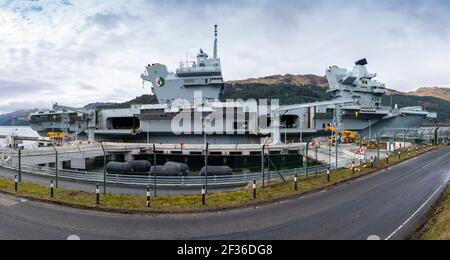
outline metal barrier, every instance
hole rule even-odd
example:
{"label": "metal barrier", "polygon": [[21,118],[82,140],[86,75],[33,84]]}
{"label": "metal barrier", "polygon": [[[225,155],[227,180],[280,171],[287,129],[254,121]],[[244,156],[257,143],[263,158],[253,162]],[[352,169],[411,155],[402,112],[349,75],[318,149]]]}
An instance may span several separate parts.
{"label": "metal barrier", "polygon": [[[254,180],[262,180],[262,175],[260,171],[255,173],[239,174],[224,176],[208,176],[208,184],[214,186],[244,185]],[[106,184],[112,184],[138,186],[153,186],[155,182],[154,176],[148,175],[134,175],[112,174],[106,174]],[[156,186],[200,186],[204,184],[205,180],[205,176],[156,176]],[[313,166],[291,169],[287,170],[271,171],[265,173],[265,178],[275,179],[292,177],[296,174],[303,177],[308,172],[310,176],[315,174],[317,169],[317,174],[322,174],[326,172],[328,165]],[[104,183],[104,174],[101,172],[85,172],[70,170],[59,170],[59,178],[68,180],[98,183]],[[57,174],[54,168],[35,166],[22,165],[22,172],[52,178]],[[349,166],[352,161],[342,161],[338,163],[339,168]],[[2,167],[10,169],[18,170],[18,166],[11,163]]]}

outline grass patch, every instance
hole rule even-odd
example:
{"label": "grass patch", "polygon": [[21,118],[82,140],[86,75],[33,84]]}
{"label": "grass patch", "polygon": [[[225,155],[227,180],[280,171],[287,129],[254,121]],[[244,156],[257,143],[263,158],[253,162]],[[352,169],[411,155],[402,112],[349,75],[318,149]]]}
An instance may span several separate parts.
{"label": "grass patch", "polygon": [[439,205],[431,218],[425,226],[423,232],[420,236],[420,240],[450,240],[450,184],[447,188],[442,204]]}
{"label": "grass patch", "polygon": [[384,159],[374,168],[369,168],[368,165],[358,166],[354,175],[352,170],[348,169],[340,169],[331,173],[331,179],[329,183],[326,174],[315,175],[314,173],[309,173],[309,178],[303,177],[298,179],[298,191],[294,190],[293,178],[287,179],[286,183],[279,180],[272,180],[268,187],[264,188],[259,184],[257,190],[257,198],[253,199],[251,187],[242,188],[237,190],[226,192],[209,193],[206,198],[206,205],[201,205],[201,195],[160,196],[155,198],[151,197],[151,207],[146,206],[145,189],[142,196],[132,195],[108,194],[105,195],[101,194],[101,201],[100,205],[96,205],[96,193],[84,192],[61,188],[55,190],[54,198],[50,198],[50,188],[45,186],[31,183],[19,183],[19,188],[17,192],[14,191],[14,181],[0,177],[0,191],[26,198],[76,207],[88,209],[93,209],[129,213],[168,213],[209,211],[249,206],[271,201],[284,199],[297,196],[309,192],[332,186],[342,182],[368,174],[376,171],[387,166],[395,164],[436,148],[424,147],[418,150],[412,149],[410,153],[406,150],[402,152],[400,160],[397,155],[389,157],[389,165]]}

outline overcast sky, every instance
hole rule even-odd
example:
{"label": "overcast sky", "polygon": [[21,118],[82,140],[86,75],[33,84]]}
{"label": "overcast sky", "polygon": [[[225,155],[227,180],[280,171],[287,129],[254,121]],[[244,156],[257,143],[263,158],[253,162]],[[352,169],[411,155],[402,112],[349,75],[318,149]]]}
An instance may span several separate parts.
{"label": "overcast sky", "polygon": [[283,0],[213,1],[193,0],[189,1],[115,0],[78,0],[0,0],[0,113],[8,112],[19,108],[48,107],[54,102],[75,106],[98,101],[125,101],[148,92],[148,87],[143,89],[140,77],[146,64],[158,62],[168,65],[172,71],[176,68],[180,60],[193,57],[200,47],[212,55],[213,33],[213,24],[219,24],[219,54],[222,60],[225,81],[279,74],[313,74],[324,75],[325,68],[331,64],[350,68],[357,59],[367,57],[370,71],[379,73],[378,79],[386,83],[388,87],[403,91],[414,90],[423,86],[450,86],[450,1],[416,0],[369,0],[297,1]]}

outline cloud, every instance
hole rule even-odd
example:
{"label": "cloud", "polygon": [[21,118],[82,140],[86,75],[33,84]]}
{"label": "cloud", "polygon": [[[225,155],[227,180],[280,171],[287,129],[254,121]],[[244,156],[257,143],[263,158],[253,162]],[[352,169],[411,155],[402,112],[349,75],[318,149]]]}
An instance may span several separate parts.
{"label": "cloud", "polygon": [[88,84],[81,81],[76,81],[75,84],[80,87],[81,90],[91,91],[92,90],[97,90],[97,88],[93,86]]}
{"label": "cloud", "polygon": [[127,13],[122,14],[108,13],[98,13],[92,16],[86,17],[86,26],[99,26],[100,29],[109,31],[112,30],[116,29],[124,22],[129,21],[133,19],[138,19],[138,17],[130,15]]}
{"label": "cloud", "polygon": [[16,97],[24,94],[33,93],[40,94],[38,93],[43,93],[51,91],[54,91],[58,89],[58,87],[51,83],[47,82],[42,82],[31,80],[16,81],[0,79],[0,99],[5,99],[5,97],[12,96]]}
{"label": "cloud", "polygon": [[9,110],[5,104],[18,103],[25,99],[48,105],[54,100],[72,106],[81,106],[90,102],[124,101],[149,92],[143,87],[139,75],[143,72],[145,64],[156,62],[167,64],[172,71],[176,68],[180,60],[191,59],[201,47],[208,53],[212,52],[212,25],[219,24],[219,54],[222,60],[224,79],[229,80],[278,74],[323,74],[326,67],[333,64],[350,68],[355,60],[366,56],[369,61],[369,70],[378,73],[379,79],[392,88],[405,91],[428,85],[450,85],[450,76],[448,72],[450,24],[450,4],[446,1],[432,0],[428,1],[410,0],[387,1],[351,0],[316,1],[290,0],[279,1],[263,0],[222,1],[190,0],[185,1],[169,0],[164,1],[148,0],[73,1],[65,0],[31,1],[18,1],[8,0],[0,2],[0,101],[1,111]]}
{"label": "cloud", "polygon": [[44,102],[38,101],[39,102],[27,101],[19,101],[17,102],[4,103],[0,103],[0,111],[16,111],[26,109],[36,109],[34,108],[41,109],[47,109],[49,108],[49,104],[48,102]]}

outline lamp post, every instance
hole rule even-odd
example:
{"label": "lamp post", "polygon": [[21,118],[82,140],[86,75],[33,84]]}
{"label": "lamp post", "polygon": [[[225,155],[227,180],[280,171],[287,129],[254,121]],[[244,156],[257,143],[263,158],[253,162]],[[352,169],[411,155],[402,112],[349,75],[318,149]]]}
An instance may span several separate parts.
{"label": "lamp post", "polygon": [[261,156],[261,168],[262,178],[263,188],[265,188],[265,157],[265,147],[267,143],[268,139],[268,137],[266,137],[262,145]]}
{"label": "lamp post", "polygon": [[338,144],[339,146],[338,137],[338,132],[336,132],[335,135],[335,142],[336,156],[335,161],[336,159],[335,164],[336,164],[335,167],[336,172],[338,169]]}
{"label": "lamp post", "polygon": [[[154,183],[154,197],[158,196],[157,195],[157,180],[156,171],[153,171]],[[156,147],[154,143],[153,146],[153,168],[154,170],[157,163],[156,151]]]}
{"label": "lamp post", "polygon": [[18,171],[19,169],[18,174],[18,181],[21,182],[22,180],[22,165],[21,160],[22,154],[22,150],[19,146],[18,153]]}
{"label": "lamp post", "polygon": [[107,157],[106,152],[104,147],[103,142],[100,142],[101,147],[103,152],[103,193],[106,194],[106,165]]}
{"label": "lamp post", "polygon": [[204,165],[205,169],[205,187],[207,193],[208,187],[208,149],[209,144],[207,143],[206,142],[205,147],[204,161],[205,167]]}
{"label": "lamp post", "polygon": [[204,141],[204,149],[205,147],[204,154],[204,159],[205,177],[205,190],[207,193],[208,187],[208,152],[209,144],[207,143],[207,139],[206,124],[207,120],[205,119],[203,123]]}
{"label": "lamp post", "polygon": [[151,123],[148,122],[146,127],[147,133],[146,132],[147,136],[147,144],[149,144],[150,143],[149,138],[149,124]]}
{"label": "lamp post", "polygon": [[55,152],[55,187],[58,188],[58,178],[59,174],[58,157],[58,152],[55,146],[51,141],[50,144],[54,150]]}
{"label": "lamp post", "polygon": [[286,146],[287,144],[287,126],[285,122],[284,127],[284,142]]}
{"label": "lamp post", "polygon": [[309,157],[308,159],[309,144],[311,140],[308,140],[306,144],[305,162],[305,167],[304,165],[305,173],[306,178],[308,178],[308,161]]}
{"label": "lamp post", "polygon": [[331,154],[332,150],[331,149],[332,144],[330,141],[329,146],[329,158],[328,162],[329,160],[328,167],[330,170],[331,168]]}
{"label": "lamp post", "polygon": [[315,144],[315,175],[319,174],[318,173],[318,147],[316,142]]}
{"label": "lamp post", "polygon": [[299,127],[300,137],[299,142],[302,143],[302,136],[303,138],[302,134],[303,136],[302,131],[302,121],[300,117],[299,119]]}

